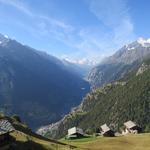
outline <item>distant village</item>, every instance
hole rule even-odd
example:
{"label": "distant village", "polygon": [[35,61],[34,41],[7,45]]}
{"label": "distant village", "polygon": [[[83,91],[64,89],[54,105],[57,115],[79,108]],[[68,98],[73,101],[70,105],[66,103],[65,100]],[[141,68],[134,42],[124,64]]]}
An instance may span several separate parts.
{"label": "distant village", "polygon": [[[115,133],[116,132],[112,130],[114,129],[112,129],[106,124],[105,124],[101,126],[100,127],[100,133],[99,131],[98,135],[106,137],[112,137],[124,135],[129,134],[137,134],[142,132],[142,128],[134,122],[130,120],[124,123],[124,129],[122,129],[121,134]],[[68,129],[68,133],[66,137],[66,139],[82,138],[87,136],[88,135],[84,133],[83,129],[77,127],[73,127],[73,128]]]}

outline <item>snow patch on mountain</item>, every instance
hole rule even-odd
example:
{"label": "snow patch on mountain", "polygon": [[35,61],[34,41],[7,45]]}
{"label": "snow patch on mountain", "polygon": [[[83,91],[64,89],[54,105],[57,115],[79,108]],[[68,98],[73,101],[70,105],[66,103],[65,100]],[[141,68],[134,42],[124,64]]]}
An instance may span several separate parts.
{"label": "snow patch on mountain", "polygon": [[136,41],[144,47],[149,47],[150,45],[150,39],[147,39],[147,40],[143,38],[140,38]]}
{"label": "snow patch on mountain", "polygon": [[8,35],[4,35],[5,38],[8,39],[9,39]]}
{"label": "snow patch on mountain", "polygon": [[133,50],[136,48],[134,47],[128,47],[127,49],[128,51]]}

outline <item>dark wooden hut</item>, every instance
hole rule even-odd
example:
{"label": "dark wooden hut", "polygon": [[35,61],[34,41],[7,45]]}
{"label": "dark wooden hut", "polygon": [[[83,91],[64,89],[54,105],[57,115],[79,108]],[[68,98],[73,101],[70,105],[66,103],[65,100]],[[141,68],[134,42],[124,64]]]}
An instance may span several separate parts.
{"label": "dark wooden hut", "polygon": [[108,124],[105,124],[101,126],[101,134],[106,137],[111,137],[115,136],[114,131],[110,129],[107,125]]}

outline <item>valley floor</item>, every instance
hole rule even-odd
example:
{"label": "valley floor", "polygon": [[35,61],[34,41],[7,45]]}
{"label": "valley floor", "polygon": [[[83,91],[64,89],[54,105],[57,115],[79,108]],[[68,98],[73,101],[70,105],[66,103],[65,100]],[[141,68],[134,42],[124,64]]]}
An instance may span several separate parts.
{"label": "valley floor", "polygon": [[67,144],[71,144],[72,145],[77,146],[77,150],[150,150],[150,134],[139,134],[137,135],[129,135],[117,137],[110,138],[106,137],[94,137],[81,139],[73,140],[61,140]]}

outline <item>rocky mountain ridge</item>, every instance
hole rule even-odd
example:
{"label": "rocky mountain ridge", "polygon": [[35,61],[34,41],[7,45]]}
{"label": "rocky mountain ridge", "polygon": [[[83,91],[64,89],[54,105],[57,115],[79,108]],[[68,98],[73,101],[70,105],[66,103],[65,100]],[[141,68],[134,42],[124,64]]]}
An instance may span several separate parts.
{"label": "rocky mountain ridge", "polygon": [[150,40],[148,39],[146,40],[142,38],[139,38],[138,40],[130,44],[124,46],[113,55],[105,59],[98,65],[91,70],[87,78],[88,78],[88,80],[91,84],[92,88],[100,87],[101,86],[108,83],[121,78],[125,76],[128,73],[138,67],[139,63],[148,56],[150,55]]}

